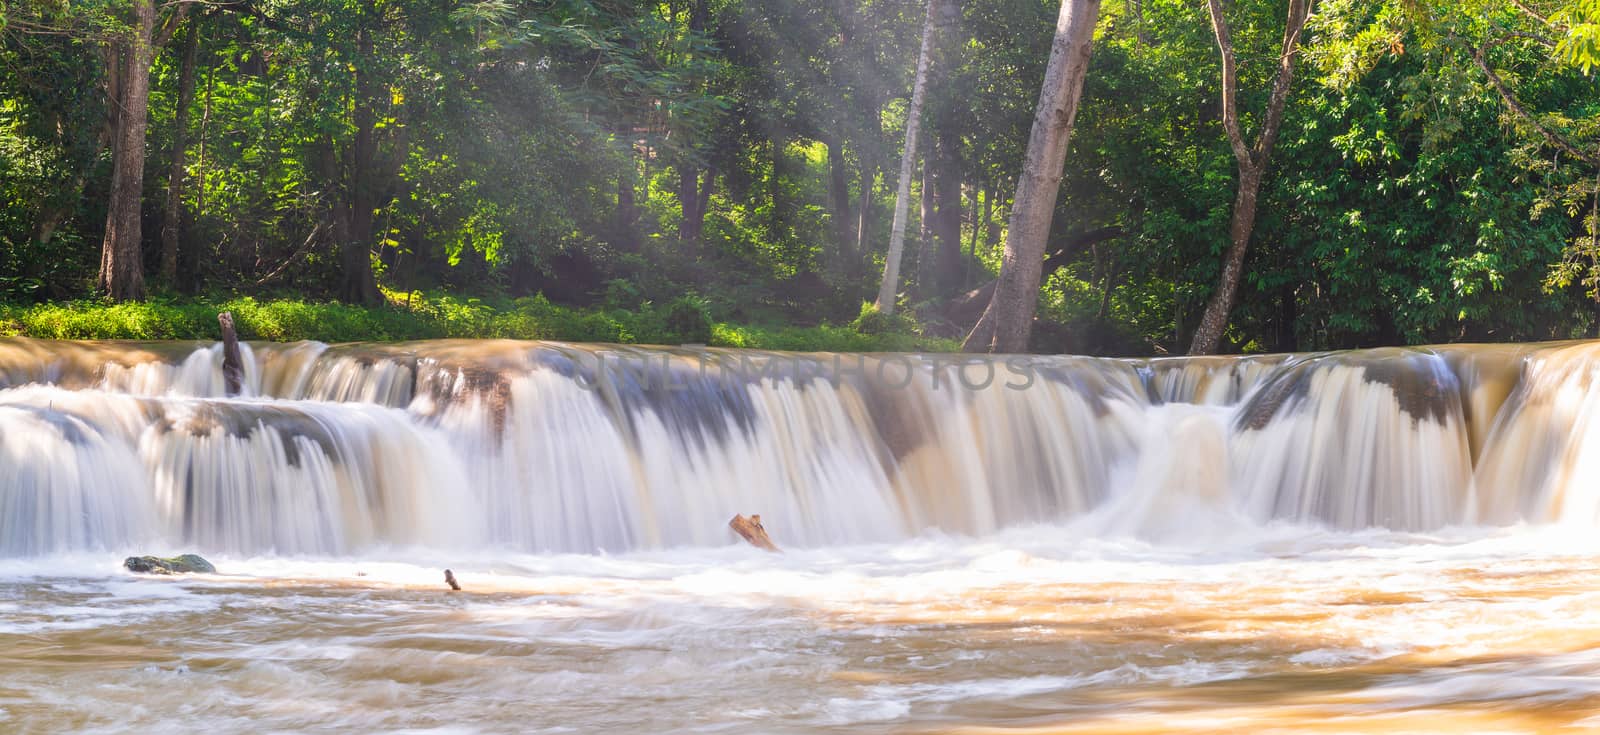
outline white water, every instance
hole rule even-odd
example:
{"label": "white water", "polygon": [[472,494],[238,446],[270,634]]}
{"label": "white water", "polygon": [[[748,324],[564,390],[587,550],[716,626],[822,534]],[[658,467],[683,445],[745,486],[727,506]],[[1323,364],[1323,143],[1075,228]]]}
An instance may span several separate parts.
{"label": "white water", "polygon": [[[1094,539],[1102,529],[1088,519],[1062,526],[1019,528],[981,539],[935,535],[896,544],[827,547],[775,555],[740,546],[602,555],[447,554],[415,549],[371,550],[361,559],[214,557],[224,573],[175,579],[130,576],[102,554],[0,562],[0,722],[38,731],[151,732],[415,731],[420,732],[945,732],[992,724],[1027,732],[1447,732],[1537,732],[1600,720],[1600,549],[1592,535],[1454,530],[1433,534],[1347,533],[1276,524],[1191,546]],[[453,565],[467,592],[443,592],[438,568]]]}
{"label": "white water", "polygon": [[[1357,352],[1286,359],[1125,361],[1036,357],[1029,368],[935,365],[910,357],[817,356],[711,353],[725,363],[697,363],[693,354],[633,349],[613,352],[531,343],[438,343],[332,350],[312,343],[247,351],[247,395],[221,399],[220,354],[214,347],[154,354],[140,346],[13,342],[0,355],[13,387],[0,390],[0,554],[156,546],[232,552],[343,554],[382,544],[585,553],[724,544],[729,516],[758,511],[777,540],[800,547],[908,539],[926,530],[982,535],[1019,524],[1062,522],[1100,508],[1117,508],[1115,527],[1165,536],[1192,504],[1257,523],[1287,519],[1345,528],[1433,529],[1456,524],[1561,523],[1591,526],[1600,518],[1599,433],[1591,430],[1597,345]],[[778,366],[765,380],[727,367],[741,360]],[[832,375],[838,360],[860,360],[858,374]]]}
{"label": "white water", "polygon": [[[1600,441],[1599,344],[1442,348],[1254,358],[1140,361],[1039,358],[1023,376],[1002,362],[984,387],[983,371],[891,355],[809,366],[794,380],[789,356],[722,351],[705,374],[695,353],[500,342],[337,347],[309,344],[247,348],[246,395],[225,399],[215,346],[0,342],[0,731],[835,732],[1236,732],[1529,732],[1600,727]],[[223,573],[151,580],[121,571],[122,554],[189,552],[209,555]],[[754,512],[787,553],[772,555],[739,544],[724,525],[732,514]],[[725,365],[778,360],[778,377],[752,378]],[[453,567],[466,592],[442,592],[443,567]],[[653,367],[619,371],[621,356]]]}

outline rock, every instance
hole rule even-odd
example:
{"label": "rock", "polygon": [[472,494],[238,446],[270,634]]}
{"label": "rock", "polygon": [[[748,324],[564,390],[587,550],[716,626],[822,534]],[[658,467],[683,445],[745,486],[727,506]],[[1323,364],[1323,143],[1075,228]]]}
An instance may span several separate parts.
{"label": "rock", "polygon": [[150,556],[128,557],[122,565],[130,571],[138,573],[157,574],[206,573],[215,573],[217,569],[209,562],[196,554],[186,554],[175,557],[165,558]]}

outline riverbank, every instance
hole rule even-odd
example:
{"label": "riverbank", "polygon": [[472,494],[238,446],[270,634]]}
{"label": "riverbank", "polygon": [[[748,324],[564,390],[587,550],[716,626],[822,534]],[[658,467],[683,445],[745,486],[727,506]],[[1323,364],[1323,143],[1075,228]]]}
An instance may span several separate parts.
{"label": "riverbank", "polygon": [[453,338],[492,338],[635,344],[707,344],[715,346],[802,351],[957,351],[958,341],[919,334],[915,324],[906,320],[881,329],[882,319],[858,320],[857,324],[804,326],[734,323],[716,320],[695,299],[681,298],[663,305],[644,304],[634,308],[577,308],[553,304],[541,297],[489,301],[441,295],[391,295],[383,306],[365,307],[290,299],[258,299],[251,297],[201,297],[114,304],[96,300],[24,305],[0,304],[0,336],[23,336],[53,339],[220,340],[217,312],[233,312],[240,339],[274,341],[314,340],[328,343]]}

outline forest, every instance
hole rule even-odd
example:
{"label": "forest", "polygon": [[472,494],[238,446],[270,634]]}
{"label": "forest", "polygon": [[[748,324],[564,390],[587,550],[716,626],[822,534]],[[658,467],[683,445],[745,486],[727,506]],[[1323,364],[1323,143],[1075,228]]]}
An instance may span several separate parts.
{"label": "forest", "polygon": [[497,336],[831,349],[954,349],[1126,355],[1319,350],[1385,345],[1576,338],[1600,330],[1600,0],[603,0],[0,0],[0,335],[194,337],[216,328],[198,313],[232,303],[249,337],[345,339]]}

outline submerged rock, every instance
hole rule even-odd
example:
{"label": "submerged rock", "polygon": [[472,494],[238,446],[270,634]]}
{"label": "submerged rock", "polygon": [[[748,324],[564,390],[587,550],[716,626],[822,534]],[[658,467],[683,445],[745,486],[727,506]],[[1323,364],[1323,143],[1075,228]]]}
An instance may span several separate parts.
{"label": "submerged rock", "polygon": [[216,571],[215,567],[205,559],[195,554],[186,554],[175,557],[165,558],[150,556],[128,557],[122,565],[131,572],[154,574],[211,573]]}

